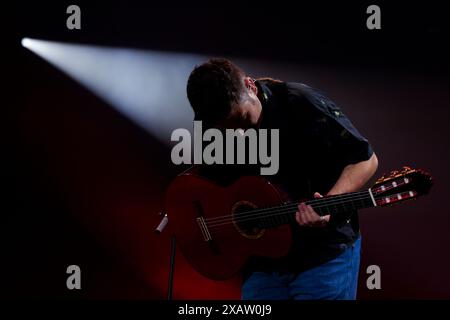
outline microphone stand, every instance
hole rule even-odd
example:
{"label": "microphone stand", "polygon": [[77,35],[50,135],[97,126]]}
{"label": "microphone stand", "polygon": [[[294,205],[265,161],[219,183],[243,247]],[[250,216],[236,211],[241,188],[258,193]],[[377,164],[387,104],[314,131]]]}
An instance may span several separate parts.
{"label": "microphone stand", "polygon": [[[176,246],[176,239],[174,234],[172,234],[171,237],[170,261],[169,273],[168,277],[168,281],[167,300],[172,300],[173,290],[173,282],[174,266],[175,262]],[[161,213],[159,214],[163,216],[161,221],[155,231],[157,234],[161,234],[161,233],[166,226],[168,222],[168,217],[167,213]]]}

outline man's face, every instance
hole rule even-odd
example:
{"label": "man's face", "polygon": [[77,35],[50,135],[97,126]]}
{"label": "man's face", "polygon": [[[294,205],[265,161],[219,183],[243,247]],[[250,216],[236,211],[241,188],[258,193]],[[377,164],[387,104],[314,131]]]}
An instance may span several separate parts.
{"label": "man's face", "polygon": [[229,116],[225,119],[221,125],[226,128],[230,128],[235,129],[240,128],[244,129],[257,127],[259,124],[261,118],[262,108],[261,102],[257,96],[258,91],[257,87],[254,82],[254,80],[249,77],[244,78],[245,89],[246,91],[243,95],[243,99],[237,104],[233,105],[232,110]]}

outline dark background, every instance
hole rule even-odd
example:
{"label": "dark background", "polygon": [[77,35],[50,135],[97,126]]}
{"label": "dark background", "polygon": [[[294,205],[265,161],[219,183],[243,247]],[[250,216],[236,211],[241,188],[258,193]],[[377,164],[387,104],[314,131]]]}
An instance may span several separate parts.
{"label": "dark background", "polygon": [[[436,182],[430,195],[410,204],[361,213],[363,247],[359,294],[360,299],[450,299],[450,260],[448,253],[450,216],[446,193],[449,189],[449,78],[448,21],[443,7],[430,0],[418,7],[409,3],[381,4],[382,30],[369,31],[365,26],[367,6],[374,3],[336,3],[296,1],[295,5],[278,1],[271,4],[258,2],[224,3],[215,5],[137,2],[127,0],[92,3],[87,1],[24,4],[19,1],[11,13],[14,21],[8,39],[13,55],[7,66],[12,72],[6,94],[12,98],[3,108],[4,132],[2,180],[6,185],[2,213],[2,278],[1,295],[7,297],[56,298],[130,298],[165,299],[170,245],[168,235],[155,236],[153,229],[159,221],[158,212],[164,209],[164,192],[170,180],[181,170],[170,163],[170,150],[77,83],[20,45],[20,40],[25,37],[58,41],[197,53],[269,61],[267,69],[279,76],[297,78],[293,71],[270,68],[270,61],[302,66],[305,72],[297,77],[326,90],[344,109],[358,128],[369,138],[381,162],[376,176],[406,164],[426,169],[432,173]],[[178,254],[174,292],[175,298],[202,299],[239,298],[239,278],[222,283],[207,280],[196,274]],[[66,267],[72,264],[80,265],[82,272],[82,291],[69,291],[66,287]],[[66,29],[66,7],[77,3],[82,9],[82,29],[74,32]],[[382,272],[382,289],[369,291],[365,288],[366,266],[378,264]]]}

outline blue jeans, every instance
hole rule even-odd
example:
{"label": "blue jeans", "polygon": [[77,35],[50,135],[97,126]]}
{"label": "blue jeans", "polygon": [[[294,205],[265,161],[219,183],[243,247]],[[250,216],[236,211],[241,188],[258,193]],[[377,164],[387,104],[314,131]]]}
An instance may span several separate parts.
{"label": "blue jeans", "polygon": [[356,296],[360,259],[361,237],[354,244],[350,246],[336,258],[318,266],[299,273],[291,272],[253,272],[244,282],[242,286],[242,300],[286,300],[290,299],[299,300],[355,300]]}

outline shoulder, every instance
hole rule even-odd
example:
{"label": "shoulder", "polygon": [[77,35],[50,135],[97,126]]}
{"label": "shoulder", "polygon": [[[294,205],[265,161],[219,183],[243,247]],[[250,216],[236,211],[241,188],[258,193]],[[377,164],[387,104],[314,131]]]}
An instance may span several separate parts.
{"label": "shoulder", "polygon": [[288,96],[288,101],[293,104],[299,104],[306,105],[313,110],[316,111],[327,114],[333,117],[342,113],[342,112],[339,106],[322,91],[318,89],[308,85],[304,83],[296,82],[287,82],[286,85]]}
{"label": "shoulder", "polygon": [[286,86],[287,92],[290,97],[294,99],[297,98],[306,99],[310,102],[314,104],[318,102],[320,103],[320,98],[325,98],[325,94],[319,90],[304,83],[300,82],[286,82]]}

